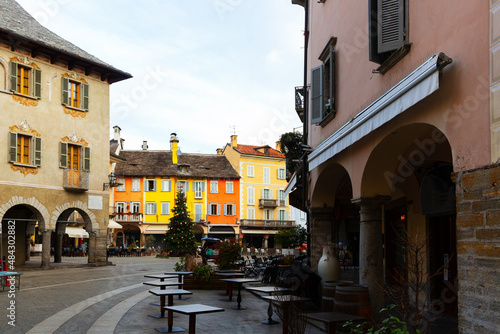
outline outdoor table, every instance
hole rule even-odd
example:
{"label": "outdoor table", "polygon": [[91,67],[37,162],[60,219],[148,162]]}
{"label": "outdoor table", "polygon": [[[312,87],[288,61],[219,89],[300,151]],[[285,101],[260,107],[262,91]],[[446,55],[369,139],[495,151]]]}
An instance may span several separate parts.
{"label": "outdoor table", "polygon": [[341,312],[333,311],[335,312],[327,312],[313,313],[305,314],[306,318],[322,322],[327,325],[327,334],[336,334],[336,325],[339,323],[343,323],[347,321],[366,321],[367,319],[363,317],[356,315],[349,314]]}
{"label": "outdoor table", "polygon": [[[241,278],[245,277],[245,273],[244,273],[240,271],[232,271],[226,270],[228,271],[215,271],[218,276],[229,278],[236,278],[240,277]],[[226,290],[224,294],[219,294],[222,295],[229,295],[233,293],[229,290],[232,290],[232,283],[230,282],[226,282]],[[221,300],[224,301],[231,301],[231,297],[229,300],[223,299]]]}
{"label": "outdoor table", "polygon": [[[161,281],[159,282],[164,282],[165,279],[176,278],[177,278],[177,276],[161,274],[149,274],[143,276],[147,278],[153,278],[158,279]],[[151,305],[160,306],[160,303],[151,303]],[[165,289],[165,286],[160,286],[160,289]],[[182,285],[178,285],[178,288],[183,288],[183,286]],[[150,285],[149,283],[148,285]]]}
{"label": "outdoor table", "polygon": [[217,312],[221,312],[226,311],[222,308],[216,307],[200,304],[190,304],[192,305],[169,306],[164,308],[169,311],[168,312],[169,329],[176,327],[172,327],[171,318],[172,312],[178,312],[184,314],[189,315],[189,325],[188,334],[195,334],[196,324],[196,314],[203,314]]}
{"label": "outdoor table", "polygon": [[[260,279],[252,278],[229,278],[227,279],[219,279],[222,281],[234,283],[238,283],[238,294],[237,299],[238,305],[232,308],[236,310],[243,310],[247,308],[245,307],[241,307],[241,300],[242,300],[241,296],[241,292],[242,284],[245,283],[254,282],[258,282],[262,281]],[[232,289],[230,289],[229,300],[232,300]]]}
{"label": "outdoor table", "polygon": [[165,316],[165,296],[168,296],[168,305],[171,306],[173,305],[173,296],[178,294],[181,295],[188,294],[192,294],[192,292],[181,289],[170,289],[168,290],[150,290],[148,291],[154,295],[161,297],[160,298],[160,303],[161,313],[158,315],[150,315],[151,317],[160,318],[164,318]]}
{"label": "outdoor table", "polygon": [[264,296],[261,298],[277,303],[281,303],[283,311],[282,310],[283,316],[282,333],[284,334],[288,334],[288,312],[289,314],[288,308],[290,303],[295,302],[309,301],[311,299],[298,296],[290,295],[285,295],[279,296],[274,295],[270,296]]}
{"label": "outdoor table", "polygon": [[[246,289],[248,290],[260,292],[265,293],[269,293],[267,294],[271,295],[274,293],[281,293],[286,292],[292,290],[288,288],[277,287],[273,286],[262,286],[260,287],[247,287]],[[279,322],[272,319],[273,310],[272,309],[272,301],[269,301],[268,312],[268,319],[261,322],[263,324],[271,325],[274,324],[278,324]]]}
{"label": "outdoor table", "polygon": [[3,290],[5,286],[4,283],[4,279],[5,277],[5,281],[9,276],[13,276],[16,278],[17,276],[17,281],[18,283],[16,284],[18,291],[20,288],[20,278],[22,274],[21,272],[4,271],[0,271],[0,279],[2,286],[2,290]]}
{"label": "outdoor table", "polygon": [[[183,284],[183,277],[187,275],[193,274],[193,271],[174,271],[172,272],[167,272],[163,274],[168,275],[177,275],[179,284],[180,283]],[[188,299],[188,297],[183,298],[181,297],[183,296],[179,295],[178,299]]]}
{"label": "outdoor table", "polygon": [[162,290],[166,290],[164,289],[168,286],[177,286],[178,288],[182,288],[184,284],[180,284],[176,282],[149,281],[150,282],[143,282],[144,285],[148,285],[158,287]]}

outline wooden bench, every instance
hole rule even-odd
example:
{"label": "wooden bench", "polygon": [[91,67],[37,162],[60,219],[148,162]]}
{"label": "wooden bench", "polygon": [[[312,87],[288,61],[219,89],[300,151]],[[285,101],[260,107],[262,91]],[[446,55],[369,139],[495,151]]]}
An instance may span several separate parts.
{"label": "wooden bench", "polygon": [[191,305],[169,306],[163,308],[169,311],[168,315],[169,327],[168,329],[172,329],[172,317],[171,319],[172,312],[177,312],[183,314],[189,315],[189,325],[188,334],[195,334],[196,324],[196,316],[199,314],[204,314],[208,313],[221,312],[226,311],[222,308],[216,307],[200,304],[189,304]]}

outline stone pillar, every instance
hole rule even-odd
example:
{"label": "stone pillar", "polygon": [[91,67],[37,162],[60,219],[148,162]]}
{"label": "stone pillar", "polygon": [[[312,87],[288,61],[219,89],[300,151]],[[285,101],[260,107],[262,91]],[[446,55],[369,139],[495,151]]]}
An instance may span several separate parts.
{"label": "stone pillar", "polygon": [[25,261],[30,261],[30,256],[31,242],[31,238],[33,234],[28,234],[30,233],[26,234],[26,248],[25,257]]}
{"label": "stone pillar", "polygon": [[88,265],[101,266],[107,265],[106,253],[107,243],[106,237],[106,233],[104,230],[101,234],[100,231],[89,231],[89,235],[88,256]]}
{"label": "stone pillar", "polygon": [[380,196],[375,197],[366,197],[354,199],[351,202],[360,206],[360,228],[359,277],[360,285],[368,285],[372,310],[372,314],[376,320],[380,310],[384,305],[384,295],[382,289],[384,285],[383,249],[382,226],[382,205],[390,200],[390,197]]}
{"label": "stone pillar", "polygon": [[62,261],[62,240],[65,233],[66,232],[57,231],[56,234],[55,242],[54,259],[54,263],[61,263]]}
{"label": "stone pillar", "polygon": [[269,235],[264,235],[263,240],[263,248],[267,249],[268,247],[268,245]]}
{"label": "stone pillar", "polygon": [[321,246],[329,242],[334,242],[334,209],[329,207],[311,208],[310,213],[310,234],[311,240],[310,245],[312,246],[311,253],[311,268],[317,272],[317,268],[318,262],[322,255],[322,250]]}
{"label": "stone pillar", "polygon": [[42,233],[42,251],[41,268],[46,268],[50,267],[50,261],[51,241],[51,237],[53,230],[43,230]]}
{"label": "stone pillar", "polygon": [[141,230],[140,239],[140,245],[136,245],[139,247],[146,246],[146,240],[145,235]]}

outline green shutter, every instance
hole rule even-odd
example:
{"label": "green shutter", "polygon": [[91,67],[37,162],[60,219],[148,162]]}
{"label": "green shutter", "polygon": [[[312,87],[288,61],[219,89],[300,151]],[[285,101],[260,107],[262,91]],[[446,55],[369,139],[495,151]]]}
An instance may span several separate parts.
{"label": "green shutter", "polygon": [[34,158],[33,165],[38,166],[38,167],[41,166],[42,154],[42,139],[39,137],[33,137],[34,141],[34,146],[33,144],[34,149],[34,153],[33,154]]}
{"label": "green shutter", "polygon": [[11,62],[10,65],[10,90],[13,91],[17,91],[17,78],[18,64],[15,62]]}
{"label": "green shutter", "polygon": [[68,144],[66,143],[60,142],[60,168],[68,168],[67,164],[67,160]]}
{"label": "green shutter", "polygon": [[83,146],[85,147],[82,147],[83,151],[83,162],[82,167],[83,165],[83,170],[88,171],[90,170],[90,162],[91,160],[90,149],[91,148]]}
{"label": "green shutter", "polygon": [[32,92],[33,97],[37,98],[41,98],[41,91],[42,87],[41,82],[42,81],[41,76],[41,70],[37,69],[33,69],[33,86],[34,88]]}
{"label": "green shutter", "polygon": [[8,158],[9,162],[16,162],[17,160],[17,133],[9,132],[9,156]]}
{"label": "green shutter", "polygon": [[321,122],[323,113],[323,65],[319,65],[321,66],[316,67],[311,70],[311,124],[315,124]]}
{"label": "green shutter", "polygon": [[88,111],[89,105],[89,88],[88,84],[80,84],[82,85],[81,90],[81,109]]}
{"label": "green shutter", "polygon": [[64,105],[68,105],[69,103],[69,93],[68,89],[69,85],[69,79],[64,77],[62,77],[61,85],[62,97],[62,104]]}
{"label": "green shutter", "polygon": [[404,45],[404,14],[405,10],[404,5],[404,0],[378,0],[377,32],[378,36],[378,53],[382,53],[399,49]]}

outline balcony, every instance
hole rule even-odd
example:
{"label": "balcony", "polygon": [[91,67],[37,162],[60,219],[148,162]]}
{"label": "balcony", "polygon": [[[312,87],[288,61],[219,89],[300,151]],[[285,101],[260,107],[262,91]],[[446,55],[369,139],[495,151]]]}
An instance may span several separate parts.
{"label": "balcony", "polygon": [[259,207],[260,209],[267,208],[276,208],[278,205],[278,200],[276,199],[259,199]]}
{"label": "balcony", "polygon": [[84,192],[89,190],[89,176],[90,172],[89,171],[73,169],[64,169],[63,176],[63,188],[68,191],[73,192]]}
{"label": "balcony", "polygon": [[117,214],[114,219],[117,222],[142,222],[142,214],[137,214],[131,213],[133,214]]}
{"label": "balcony", "polygon": [[298,115],[302,122],[304,122],[303,115],[304,111],[305,91],[304,86],[299,86],[301,87],[295,87],[295,108]]}
{"label": "balcony", "polygon": [[242,219],[240,222],[240,226],[242,227],[275,228],[288,228],[295,227],[295,221],[291,220],[258,220],[246,219]]}

